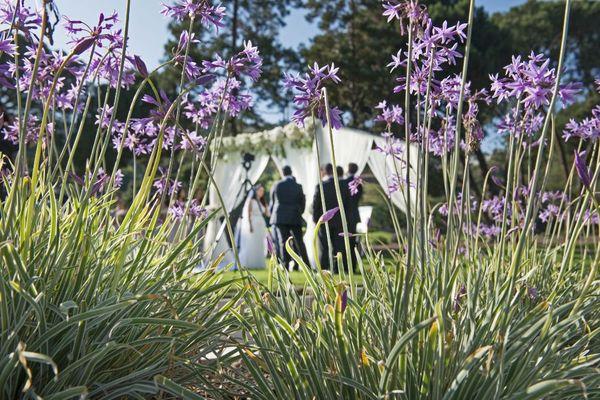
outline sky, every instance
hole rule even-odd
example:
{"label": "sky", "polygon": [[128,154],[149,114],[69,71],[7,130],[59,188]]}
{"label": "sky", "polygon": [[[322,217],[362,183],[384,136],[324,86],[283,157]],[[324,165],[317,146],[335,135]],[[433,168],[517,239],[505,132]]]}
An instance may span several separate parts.
{"label": "sky", "polygon": [[[169,0],[132,0],[131,10],[130,39],[130,47],[133,53],[140,55],[146,62],[149,68],[157,66],[164,55],[164,45],[168,37],[168,19],[160,13],[162,3]],[[124,18],[125,0],[54,0],[61,14],[74,19],[82,20],[92,25],[96,23],[100,12],[110,13],[115,9],[123,19]],[[303,11],[296,9],[287,17],[287,24],[280,33],[280,39],[284,45],[294,48],[303,43],[307,44],[318,31],[316,27],[305,20]],[[482,6],[489,12],[503,11],[521,3],[525,0],[483,0],[476,3]],[[63,28],[59,26],[55,35],[58,47],[66,45],[68,39]]]}
{"label": "sky", "polygon": [[[131,17],[129,45],[132,53],[139,55],[146,63],[149,69],[156,67],[164,56],[164,46],[168,38],[169,33],[167,27],[169,19],[160,13],[162,3],[170,0],[131,0]],[[125,0],[54,0],[60,13],[73,19],[81,20],[93,26],[97,21],[100,12],[110,13],[115,10],[123,20],[125,15]],[[318,28],[304,19],[305,13],[299,9],[294,9],[286,19],[286,26],[280,31],[280,39],[283,45],[294,48],[302,44],[308,44],[311,38],[318,34]],[[481,0],[476,3],[482,6],[491,13],[505,10],[525,2],[525,0]],[[274,113],[264,104],[259,101],[254,106],[267,122],[277,123],[281,117],[280,112]],[[65,30],[58,24],[55,34],[55,38],[57,47],[66,47],[68,40]],[[485,150],[489,151],[498,146],[494,135],[489,135],[484,143]],[[43,0],[33,0],[38,3]]]}

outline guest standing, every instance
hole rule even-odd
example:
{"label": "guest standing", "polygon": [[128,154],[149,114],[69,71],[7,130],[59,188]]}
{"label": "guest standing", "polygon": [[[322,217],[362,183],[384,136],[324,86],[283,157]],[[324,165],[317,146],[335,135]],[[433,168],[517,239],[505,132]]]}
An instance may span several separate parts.
{"label": "guest standing", "polygon": [[[271,190],[270,211],[271,216],[270,223],[275,226],[275,234],[278,246],[279,257],[285,267],[289,269],[292,258],[285,248],[285,244],[291,236],[294,250],[302,259],[306,265],[309,265],[308,257],[305,245],[303,241],[302,229],[304,222],[302,215],[305,209],[306,202],[304,193],[301,185],[297,183],[289,166],[284,166],[282,170],[283,174],[283,179],[277,182]],[[298,265],[295,265],[293,269],[298,270]]]}
{"label": "guest standing", "polygon": [[[329,238],[327,235],[327,230],[325,226],[321,227],[318,232],[319,244],[319,259],[322,269],[333,269],[334,273],[339,272],[335,260],[337,253],[345,254],[344,245],[342,218],[339,212],[328,222],[329,230]],[[322,214],[326,211],[340,206],[338,202],[332,164],[327,164],[323,171],[323,179],[322,183],[323,189],[323,198],[321,198],[321,194],[319,186],[316,187],[312,207],[313,222],[317,223]],[[340,188],[342,200],[342,204],[345,208],[348,202],[349,192],[347,185],[342,184],[343,180],[340,180]],[[334,259],[334,266],[331,265],[330,259]],[[323,199],[325,204],[325,209],[323,209]],[[331,244],[331,249],[329,246],[329,241]]]}

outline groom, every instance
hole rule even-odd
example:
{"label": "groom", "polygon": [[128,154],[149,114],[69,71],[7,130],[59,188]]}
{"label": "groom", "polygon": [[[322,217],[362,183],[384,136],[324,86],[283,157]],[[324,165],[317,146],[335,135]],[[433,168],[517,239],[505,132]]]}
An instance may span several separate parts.
{"label": "groom", "polygon": [[[293,239],[292,244],[295,252],[300,255],[305,264],[309,265],[308,257],[305,245],[303,241],[302,228],[304,222],[302,215],[305,209],[305,196],[301,185],[297,183],[289,166],[284,166],[282,170],[283,174],[283,179],[277,182],[273,187],[271,191],[270,208],[270,223],[275,226],[275,233],[278,246],[279,257],[283,262],[286,269],[288,268],[292,258],[285,248],[285,244],[290,237]],[[293,268],[298,271],[298,264]]]}

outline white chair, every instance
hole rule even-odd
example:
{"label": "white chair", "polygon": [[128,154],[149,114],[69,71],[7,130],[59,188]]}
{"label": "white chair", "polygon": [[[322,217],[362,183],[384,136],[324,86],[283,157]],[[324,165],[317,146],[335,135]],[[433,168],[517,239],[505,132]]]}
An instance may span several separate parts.
{"label": "white chair", "polygon": [[361,223],[360,221],[357,225],[357,233],[363,233],[363,234],[368,232],[368,227],[370,219],[372,214],[373,208],[372,206],[360,206],[359,208],[359,212]]}

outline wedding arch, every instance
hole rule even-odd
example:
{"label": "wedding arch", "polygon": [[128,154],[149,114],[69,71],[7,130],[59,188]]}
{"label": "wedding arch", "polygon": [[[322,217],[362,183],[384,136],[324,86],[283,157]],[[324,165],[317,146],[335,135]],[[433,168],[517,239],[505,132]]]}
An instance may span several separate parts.
{"label": "wedding arch", "polygon": [[[223,137],[220,143],[215,141],[214,146],[219,149],[218,161],[214,170],[214,182],[218,187],[224,203],[223,211],[214,184],[209,190],[209,209],[221,209],[222,215],[228,215],[245,199],[246,193],[244,189],[245,182],[257,183],[271,159],[281,174],[282,167],[289,164],[298,183],[302,185],[306,198],[307,205],[304,215],[307,227],[304,239],[310,259],[314,260],[315,251],[312,238],[314,226],[310,212],[314,192],[319,180],[319,160],[322,165],[331,162],[331,143],[328,131],[319,124],[313,125],[309,123],[302,127],[292,124],[261,132],[240,134],[234,137]],[[404,177],[406,173],[406,163],[380,150],[386,147],[386,139],[363,131],[347,128],[342,128],[333,132],[333,142],[337,164],[346,167],[350,161],[358,165],[358,175],[368,166],[382,188],[390,197],[391,201],[399,210],[404,211],[406,207],[406,199],[410,196],[411,206],[415,203],[415,190],[397,190],[390,193],[389,187],[395,183],[391,181],[398,171]],[[207,259],[214,259],[215,255],[224,253],[223,266],[233,262],[233,255],[226,234],[224,218],[215,218],[208,225],[204,240]],[[255,158],[247,170],[243,165],[243,155],[247,153],[252,154]],[[409,148],[411,160],[417,160],[416,147],[412,144]],[[409,172],[410,180],[414,179],[416,168],[410,167]]]}

